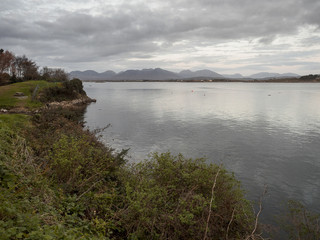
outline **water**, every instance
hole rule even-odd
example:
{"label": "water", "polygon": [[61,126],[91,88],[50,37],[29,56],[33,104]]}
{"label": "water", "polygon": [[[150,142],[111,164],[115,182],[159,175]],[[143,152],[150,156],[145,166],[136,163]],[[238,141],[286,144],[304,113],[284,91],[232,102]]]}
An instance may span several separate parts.
{"label": "water", "polygon": [[103,134],[102,140],[115,149],[129,148],[130,161],[140,161],[146,158],[148,153],[156,151],[161,152],[170,151],[174,153],[182,153],[188,157],[206,157],[208,162],[221,163],[239,179],[250,200],[258,201],[265,185],[269,188],[265,201],[261,221],[274,224],[274,215],[280,214],[283,210],[283,204],[289,199],[299,200],[312,210],[320,212],[320,84],[314,83],[165,83],[143,83],[84,83],[85,89],[90,97],[97,99],[97,103],[88,106],[85,116],[86,125],[92,129],[112,125]]}

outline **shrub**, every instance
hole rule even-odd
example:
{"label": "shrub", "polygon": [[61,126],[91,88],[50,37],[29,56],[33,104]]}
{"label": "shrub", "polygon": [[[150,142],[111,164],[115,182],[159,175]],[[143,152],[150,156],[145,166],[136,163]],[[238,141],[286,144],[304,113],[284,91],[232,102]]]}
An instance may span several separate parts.
{"label": "shrub", "polygon": [[58,68],[53,68],[43,67],[41,71],[40,72],[41,78],[47,81],[54,82],[63,82],[68,81],[68,74],[64,69]]}
{"label": "shrub", "polygon": [[[205,234],[208,239],[243,239],[252,232],[254,217],[249,202],[245,200],[243,192],[240,188],[239,182],[231,175],[227,173],[224,169],[213,164],[206,164],[204,159],[186,159],[182,155],[174,156],[169,153],[159,154],[155,153],[150,159],[132,166],[130,170],[123,176],[123,180],[126,187],[126,206],[121,214],[121,222],[127,233],[130,239],[204,239]],[[208,231],[206,234],[206,226],[208,225]]]}
{"label": "shrub", "polygon": [[320,214],[312,213],[305,208],[299,201],[290,200],[287,205],[288,209],[287,213],[280,218],[280,223],[283,229],[285,230],[289,237],[289,239],[295,240],[299,240],[320,239]]}
{"label": "shrub", "polygon": [[0,85],[3,84],[10,82],[10,75],[7,73],[0,73]]}
{"label": "shrub", "polygon": [[50,171],[47,173],[68,193],[82,195],[90,190],[94,191],[94,190],[103,188],[107,186],[108,182],[113,182],[116,178],[115,173],[117,168],[124,162],[122,156],[117,156],[113,155],[111,150],[92,140],[90,136],[84,134],[81,136],[75,136],[77,137],[62,135],[57,142],[53,144],[52,149],[49,155],[49,159]]}
{"label": "shrub", "polygon": [[42,92],[39,97],[41,102],[48,102],[57,101],[59,102],[67,100],[72,100],[77,98],[80,96],[86,95],[85,91],[83,89],[83,85],[80,79],[73,79],[71,80],[62,82],[60,86],[56,86],[45,88],[42,91]]}
{"label": "shrub", "polygon": [[83,87],[82,81],[77,78],[75,78],[69,81],[65,81],[64,80],[63,85],[69,92],[73,91],[79,94],[85,94],[85,90],[84,92]]}
{"label": "shrub", "polygon": [[[119,155],[111,156],[111,151],[99,142],[88,132],[83,130],[74,123],[65,123],[56,129],[48,128],[45,132],[42,123],[36,121],[44,118],[39,117],[34,119],[34,124],[41,128],[33,128],[35,135],[26,134],[28,141],[17,134],[23,130],[14,128],[13,124],[8,125],[7,121],[0,121],[0,239],[106,239],[103,234],[108,232],[101,230],[103,220],[97,215],[89,215],[90,211],[96,207],[94,199],[98,199],[95,195],[108,195],[114,185],[110,179],[115,176],[116,165],[120,163],[123,157]],[[86,157],[94,162],[87,164],[86,169],[82,169],[80,175],[70,181],[65,182],[62,180],[69,179],[64,175],[65,169],[58,168],[66,166],[60,162],[65,157],[66,161],[79,160],[79,166],[84,163]],[[37,143],[47,154],[38,155],[37,151],[29,148],[37,135]],[[51,119],[52,124],[58,124],[58,119]],[[46,142],[47,135],[51,136],[52,141]],[[65,140],[71,140],[72,145],[65,144]],[[52,157],[49,162],[45,162],[45,157]],[[68,168],[71,175],[75,170]],[[76,154],[72,159],[68,154]],[[53,133],[57,133],[57,137],[52,137]],[[68,136],[62,133],[74,133]],[[103,207],[107,206],[104,199]],[[100,184],[94,184],[96,180]],[[64,119],[61,115],[59,119]],[[91,164],[95,164],[91,169]],[[103,194],[98,194],[100,190]],[[62,131],[67,129],[71,131]]]}

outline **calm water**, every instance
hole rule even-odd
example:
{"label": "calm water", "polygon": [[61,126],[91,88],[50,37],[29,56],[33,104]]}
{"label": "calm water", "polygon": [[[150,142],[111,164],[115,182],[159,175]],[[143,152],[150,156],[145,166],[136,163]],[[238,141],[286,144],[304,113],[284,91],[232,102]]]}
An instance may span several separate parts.
{"label": "calm water", "polygon": [[282,204],[289,199],[298,199],[308,207],[320,212],[320,84],[262,83],[84,83],[85,89],[90,97],[97,99],[97,103],[89,105],[84,119],[90,129],[112,125],[103,134],[103,140],[115,149],[129,148],[130,161],[140,161],[146,157],[148,153],[156,151],[161,152],[170,151],[174,153],[180,152],[189,157],[206,157],[208,162],[223,163],[226,168],[234,173],[241,182],[250,200],[257,201],[267,183],[269,190],[264,205],[262,220],[268,223],[273,223],[273,215],[280,213],[283,209]]}

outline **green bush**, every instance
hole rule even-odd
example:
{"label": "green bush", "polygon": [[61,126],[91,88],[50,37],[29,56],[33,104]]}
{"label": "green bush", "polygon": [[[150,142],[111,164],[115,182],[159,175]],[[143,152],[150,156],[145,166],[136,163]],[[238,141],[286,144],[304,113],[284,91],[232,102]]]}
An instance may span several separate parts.
{"label": "green bush", "polygon": [[122,157],[113,155],[111,150],[92,140],[91,136],[85,135],[79,136],[77,137],[62,135],[58,141],[53,144],[49,157],[50,171],[47,173],[61,186],[65,189],[66,192],[80,195],[90,190],[100,189],[107,186],[108,182],[111,182],[116,179],[115,173],[117,169],[124,161]]}
{"label": "green bush", "polygon": [[296,240],[313,240],[320,239],[320,214],[309,212],[299,201],[290,200],[287,205],[288,209],[287,213],[280,217],[280,224],[284,231],[285,230],[289,237],[289,239]]}
{"label": "green bush", "polygon": [[[126,187],[126,205],[120,216],[121,222],[130,239],[204,239],[207,223],[209,228],[206,236],[209,239],[243,239],[252,232],[254,218],[250,204],[245,198],[239,184],[232,175],[227,173],[224,169],[212,164],[208,164],[202,159],[186,159],[182,155],[174,156],[169,153],[159,154],[155,153],[150,159],[132,166],[123,176],[123,181]],[[212,190],[216,177],[217,181],[212,196]],[[209,208],[211,199],[212,199],[211,210]],[[210,213],[209,223],[206,221]]]}
{"label": "green bush", "polygon": [[85,90],[84,92],[83,87],[82,81],[77,78],[75,78],[69,81],[64,81],[63,84],[64,88],[68,90],[70,92],[75,92],[79,94],[85,94]]}
{"label": "green bush", "polygon": [[58,102],[75,99],[86,94],[84,90],[83,89],[83,85],[80,79],[73,79],[71,80],[62,82],[60,86],[56,86],[45,88],[42,91],[39,98],[41,102],[49,102],[58,101]]}
{"label": "green bush", "polygon": [[[104,235],[99,233],[100,231],[94,222],[91,223],[91,218],[86,216],[90,205],[87,199],[79,199],[79,195],[72,195],[62,191],[62,187],[66,186],[59,181],[52,181],[52,178],[47,173],[51,166],[38,158],[29,146],[30,140],[27,143],[24,138],[18,135],[18,129],[12,130],[13,124],[9,125],[4,121],[0,121],[0,239],[101,239],[105,239]],[[50,147],[46,143],[42,143],[44,148]],[[83,135],[90,137],[84,130]]]}

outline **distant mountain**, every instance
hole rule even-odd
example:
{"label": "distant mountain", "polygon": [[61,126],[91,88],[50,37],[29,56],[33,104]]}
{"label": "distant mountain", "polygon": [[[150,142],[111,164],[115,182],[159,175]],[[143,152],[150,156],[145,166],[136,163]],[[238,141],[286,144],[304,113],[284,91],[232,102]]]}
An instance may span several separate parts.
{"label": "distant mountain", "polygon": [[239,79],[246,78],[244,76],[238,73],[234,74],[224,74],[222,75],[226,78],[235,79]]}
{"label": "distant mountain", "polygon": [[78,78],[82,80],[87,80],[89,78],[94,78],[94,79],[98,77],[99,75],[98,73],[92,70],[87,70],[85,71],[73,71],[69,73],[70,77],[73,78]]}
{"label": "distant mountain", "polygon": [[114,78],[116,80],[165,80],[178,79],[179,77],[176,73],[172,72],[160,68],[156,68],[154,69],[132,70],[128,70],[123,72],[118,73]]}
{"label": "distant mountain", "polygon": [[189,70],[184,70],[179,73],[179,77],[182,78],[186,79],[189,78],[196,78],[201,77],[217,79],[218,78],[223,78],[225,77],[217,73],[210,70],[206,70],[206,69],[204,70],[200,70],[193,72]]}
{"label": "distant mountain", "polygon": [[78,78],[81,80],[139,80],[166,80],[189,79],[195,79],[200,80],[204,78],[207,79],[240,79],[245,80],[254,79],[263,80],[284,78],[291,77],[300,77],[299,75],[292,73],[286,73],[282,74],[276,73],[262,72],[248,76],[244,76],[238,73],[236,74],[228,74],[222,75],[213,71],[207,69],[195,71],[188,70],[184,70],[178,73],[173,72],[169,71],[159,68],[154,69],[128,70],[122,72],[116,73],[110,70],[100,73],[92,70],[80,71],[73,71],[69,73],[71,78]]}
{"label": "distant mountain", "polygon": [[104,72],[103,72],[99,74],[101,78],[108,79],[114,78],[113,77],[117,74],[113,71],[109,70]]}
{"label": "distant mountain", "polygon": [[248,76],[249,78],[256,79],[265,79],[278,78],[295,77],[300,77],[300,76],[294,73],[287,73],[281,74],[277,73],[261,72],[259,73]]}
{"label": "distant mountain", "polygon": [[69,73],[70,77],[73,78],[78,78],[81,80],[108,80],[114,77],[117,74],[114,72],[109,70],[102,73],[99,73],[95,71],[91,70],[88,70],[84,71],[73,71]]}

